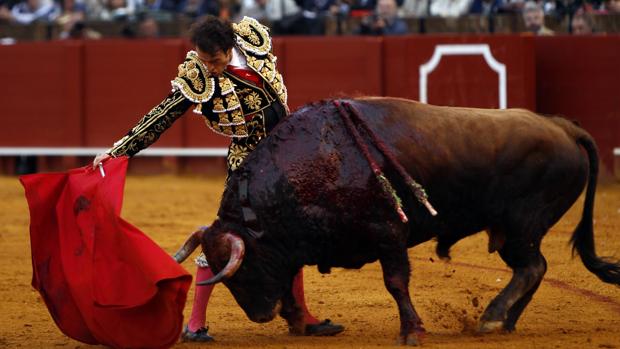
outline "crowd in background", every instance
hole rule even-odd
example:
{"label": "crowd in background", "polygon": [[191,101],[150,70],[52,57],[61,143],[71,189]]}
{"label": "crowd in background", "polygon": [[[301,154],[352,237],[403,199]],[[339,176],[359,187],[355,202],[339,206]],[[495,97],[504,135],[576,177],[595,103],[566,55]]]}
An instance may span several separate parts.
{"label": "crowd in background", "polygon": [[620,14],[620,0],[395,0],[0,0],[0,23],[15,25],[25,25],[36,22],[50,23],[62,28],[59,38],[81,38],[96,39],[103,36],[87,24],[93,21],[107,21],[132,23],[122,35],[130,37],[159,37],[159,23],[182,18],[190,22],[199,17],[209,14],[236,21],[245,16],[249,16],[269,25],[275,35],[324,35],[327,19],[343,20],[357,18],[357,26],[351,33],[367,35],[401,35],[411,31],[405,18],[430,18],[434,17],[453,18],[469,15],[491,16],[496,14],[511,13],[521,17],[527,31],[540,35],[552,35],[553,31],[545,26],[545,18],[568,21],[570,31],[574,34],[588,34],[596,31],[594,17],[603,14]]}

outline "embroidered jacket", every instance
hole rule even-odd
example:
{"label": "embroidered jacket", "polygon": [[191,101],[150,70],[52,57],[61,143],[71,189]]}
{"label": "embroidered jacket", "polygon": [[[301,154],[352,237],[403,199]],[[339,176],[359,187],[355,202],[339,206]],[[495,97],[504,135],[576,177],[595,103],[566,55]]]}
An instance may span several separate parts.
{"label": "embroidered jacket", "polygon": [[[193,105],[195,105],[194,112],[203,115],[206,123],[214,132],[233,138],[233,145],[242,139],[255,138],[251,136],[262,132],[264,137],[264,130],[255,130],[257,123],[262,126],[263,122],[256,122],[256,118],[262,115],[261,111],[275,102],[285,106],[287,102],[287,92],[281,75],[276,69],[276,58],[272,53],[272,44],[267,28],[251,18],[246,17],[234,26],[236,46],[246,59],[248,67],[258,74],[264,82],[259,87],[226,71],[218,77],[211,76],[206,67],[194,51],[188,52],[185,60],[178,68],[178,75],[172,82],[172,91],[165,99],[142,118],[137,125],[112,147],[106,152],[115,157],[125,155],[132,156],[155,142],[166,129]],[[260,141],[262,136],[255,141]]]}

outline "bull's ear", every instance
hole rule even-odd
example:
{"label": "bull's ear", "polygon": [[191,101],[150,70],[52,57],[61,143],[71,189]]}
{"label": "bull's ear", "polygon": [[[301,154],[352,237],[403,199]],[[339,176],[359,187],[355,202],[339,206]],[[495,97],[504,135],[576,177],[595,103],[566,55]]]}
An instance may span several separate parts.
{"label": "bull's ear", "polygon": [[240,268],[245,252],[245,245],[242,239],[237,235],[230,232],[226,232],[221,240],[230,245],[230,256],[227,264],[218,274],[207,280],[195,283],[200,286],[214,284],[231,277]]}

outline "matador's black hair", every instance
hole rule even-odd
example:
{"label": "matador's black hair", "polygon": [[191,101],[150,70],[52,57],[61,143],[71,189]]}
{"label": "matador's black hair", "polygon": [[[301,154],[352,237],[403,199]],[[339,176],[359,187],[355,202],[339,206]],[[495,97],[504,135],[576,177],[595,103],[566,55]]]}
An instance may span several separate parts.
{"label": "matador's black hair", "polygon": [[220,50],[226,53],[234,44],[234,32],[231,23],[210,15],[205,16],[205,17],[193,24],[190,30],[190,41],[202,51],[213,56]]}

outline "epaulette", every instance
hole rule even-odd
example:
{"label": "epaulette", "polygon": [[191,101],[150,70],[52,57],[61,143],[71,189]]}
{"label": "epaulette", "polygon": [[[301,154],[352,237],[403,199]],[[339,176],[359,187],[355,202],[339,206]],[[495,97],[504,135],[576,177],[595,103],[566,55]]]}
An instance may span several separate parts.
{"label": "epaulette", "polygon": [[186,98],[195,103],[203,103],[209,101],[213,95],[215,90],[215,82],[208,72],[207,68],[198,57],[196,51],[189,51],[184,62],[178,66],[178,76],[171,82],[173,89],[178,89]]}
{"label": "epaulette", "polygon": [[269,34],[268,28],[264,26],[254,19],[246,16],[238,23],[233,23],[233,28],[236,35],[236,43],[243,49],[259,56],[264,56],[270,53],[272,48],[271,38]]}

